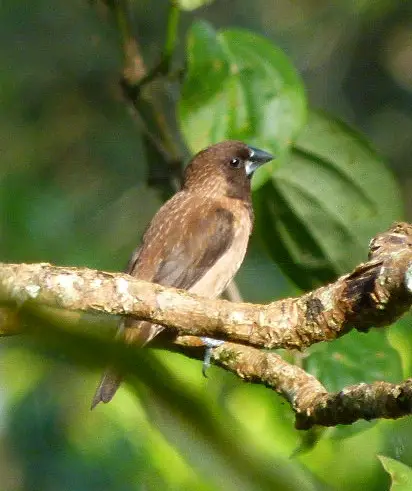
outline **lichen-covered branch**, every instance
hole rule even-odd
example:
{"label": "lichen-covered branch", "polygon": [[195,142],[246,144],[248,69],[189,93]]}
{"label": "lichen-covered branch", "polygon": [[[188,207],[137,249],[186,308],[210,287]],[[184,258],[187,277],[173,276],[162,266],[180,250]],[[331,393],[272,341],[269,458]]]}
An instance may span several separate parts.
{"label": "lichen-covered branch", "polygon": [[412,225],[399,222],[370,242],[369,261],[359,265],[351,273],[341,277],[331,284],[296,298],[285,299],[262,305],[206,299],[186,292],[138,280],[128,275],[77,268],[56,267],[49,264],[0,264],[0,302],[4,303],[0,317],[3,321],[0,327],[1,334],[15,334],[18,317],[13,315],[11,307],[30,301],[42,305],[72,310],[105,312],[111,314],[132,315],[167,327],[168,343],[179,349],[202,345],[198,336],[208,336],[229,341],[214,350],[213,356],[217,363],[246,380],[267,385],[275,390],[288,400],[296,413],[296,427],[306,429],[315,424],[328,426],[351,423],[359,419],[396,418],[412,412],[412,380],[397,385],[381,382],[351,386],[338,393],[328,393],[320,382],[300,368],[289,364],[276,354],[262,351],[255,348],[293,348],[302,349],[314,343],[333,339],[346,333],[353,327],[364,332],[373,326],[389,325],[410,308],[412,300]]}
{"label": "lichen-covered branch", "polygon": [[341,277],[333,283],[296,298],[289,298],[262,305],[205,299],[186,292],[138,280],[125,274],[103,272],[88,269],[57,267],[46,264],[0,264],[0,289],[6,298],[19,304],[29,299],[45,305],[74,310],[107,312],[113,314],[129,314],[177,330],[181,337],[177,342],[190,345],[192,341],[184,336],[207,336],[264,348],[303,349],[317,342],[331,340],[354,328],[364,332],[373,326],[389,325],[409,309],[412,301],[412,226],[401,222],[373,239],[370,245],[370,260],[356,267],[352,273]]}

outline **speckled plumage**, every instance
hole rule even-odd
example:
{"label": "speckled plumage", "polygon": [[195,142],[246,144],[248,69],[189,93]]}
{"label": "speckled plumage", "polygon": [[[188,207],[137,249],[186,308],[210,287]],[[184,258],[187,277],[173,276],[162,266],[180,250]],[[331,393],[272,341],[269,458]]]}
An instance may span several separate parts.
{"label": "speckled plumage", "polygon": [[[126,271],[137,278],[168,286],[185,289],[202,296],[215,297],[221,294],[238,270],[244,258],[253,224],[253,214],[251,202],[250,180],[246,172],[246,163],[250,161],[253,151],[244,143],[236,141],[227,141],[210,147],[196,155],[186,169],[183,188],[159,209],[144,235],[141,246],[133,254]],[[162,326],[155,325],[129,317],[122,320],[120,333],[128,341],[142,346],[147,343],[162,330]],[[110,401],[120,384],[121,377],[112,370],[107,370],[93,400],[92,408],[98,403]],[[234,166],[234,158],[241,163],[238,168]]]}

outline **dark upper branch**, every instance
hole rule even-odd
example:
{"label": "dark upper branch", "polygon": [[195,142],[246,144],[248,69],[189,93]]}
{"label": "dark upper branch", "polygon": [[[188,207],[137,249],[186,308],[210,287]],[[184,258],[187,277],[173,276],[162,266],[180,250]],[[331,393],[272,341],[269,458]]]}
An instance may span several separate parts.
{"label": "dark upper branch", "polygon": [[354,328],[361,330],[390,324],[410,308],[412,297],[412,226],[405,223],[399,223],[373,239],[370,245],[370,260],[356,267],[352,273],[341,277],[335,282],[299,297],[276,301],[267,305],[258,305],[200,298],[189,293],[141,281],[124,274],[110,273],[86,269],[57,267],[46,264],[0,264],[0,290],[4,298],[19,304],[27,300],[33,300],[42,304],[74,310],[107,312],[113,314],[128,314],[176,329],[182,337],[176,340],[183,344],[187,343],[185,336],[208,336],[268,348],[294,348],[301,349],[317,342],[334,339]]}

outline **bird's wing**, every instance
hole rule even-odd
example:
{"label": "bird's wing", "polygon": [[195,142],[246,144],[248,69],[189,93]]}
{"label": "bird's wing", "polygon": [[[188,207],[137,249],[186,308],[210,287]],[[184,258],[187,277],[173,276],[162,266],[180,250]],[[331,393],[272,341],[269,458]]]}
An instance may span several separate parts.
{"label": "bird's wing", "polygon": [[176,200],[169,209],[164,207],[159,211],[145,235],[142,246],[139,251],[135,260],[131,261],[131,269],[129,273],[136,277],[166,286],[171,286],[184,289],[190,289],[216,262],[228,249],[233,241],[235,230],[235,218],[231,211],[215,201],[200,202],[194,197],[184,197]]}
{"label": "bird's wing", "polygon": [[168,286],[185,289],[189,289],[204,276],[207,272],[229,248],[233,240],[234,230],[234,216],[229,210],[219,207],[211,207],[206,214],[190,218],[185,227],[181,228],[178,242],[174,244],[166,244],[166,253],[159,265],[153,278],[153,282]]}

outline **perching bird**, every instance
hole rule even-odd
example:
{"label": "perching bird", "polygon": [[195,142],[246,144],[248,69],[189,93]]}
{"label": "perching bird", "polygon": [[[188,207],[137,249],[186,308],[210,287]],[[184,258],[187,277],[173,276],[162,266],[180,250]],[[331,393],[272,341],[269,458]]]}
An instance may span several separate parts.
{"label": "perching bird", "polygon": [[[199,152],[186,167],[183,188],[163,205],[154,217],[143,237],[142,245],[134,252],[126,270],[131,276],[159,284],[187,290],[198,295],[214,298],[220,295],[230,282],[243,262],[253,225],[253,212],[251,198],[251,177],[259,166],[273,159],[269,153],[250,147],[239,141],[224,141]],[[119,332],[127,342],[143,346],[163,330],[161,326],[127,316],[121,322]],[[92,409],[100,402],[107,403],[112,399],[121,382],[121,376],[111,368],[105,373],[92,401]]]}

